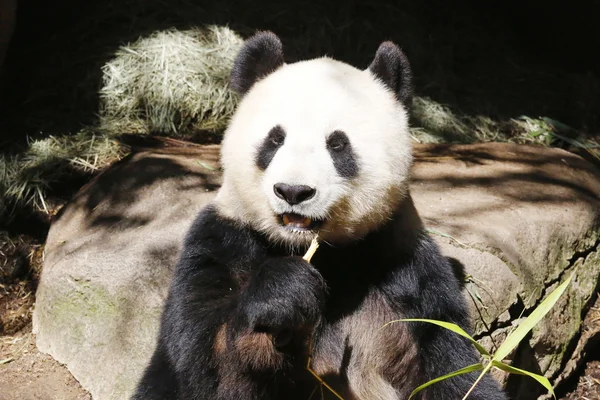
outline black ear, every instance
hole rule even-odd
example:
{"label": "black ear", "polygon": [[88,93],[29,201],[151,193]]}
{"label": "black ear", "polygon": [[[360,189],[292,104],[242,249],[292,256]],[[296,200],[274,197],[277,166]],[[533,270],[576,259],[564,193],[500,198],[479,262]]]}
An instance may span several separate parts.
{"label": "black ear", "polygon": [[283,46],[279,38],[273,32],[258,32],[246,41],[237,56],[234,62],[231,74],[230,81],[231,88],[241,95],[245,94],[253,85],[257,81],[263,78],[273,72],[284,64]]}
{"label": "black ear", "polygon": [[368,69],[379,79],[393,91],[401,102],[409,108],[412,102],[413,90],[412,73],[409,61],[406,56],[397,45],[390,41],[386,41],[380,45],[373,60]]}

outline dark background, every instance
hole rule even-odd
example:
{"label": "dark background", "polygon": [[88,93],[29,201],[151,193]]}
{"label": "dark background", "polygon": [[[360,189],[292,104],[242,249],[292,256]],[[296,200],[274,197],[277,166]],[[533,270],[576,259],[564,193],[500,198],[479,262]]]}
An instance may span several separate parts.
{"label": "dark background", "polygon": [[597,23],[600,7],[600,1],[586,0],[566,2],[474,0],[390,1],[375,0],[313,1],[274,1],[108,0],[73,1],[22,0],[19,4],[17,26],[6,60],[0,97],[0,123],[6,145],[27,135],[66,134],[94,121],[102,66],[119,46],[154,31],[171,27],[186,28],[208,24],[227,24],[245,37],[259,29],[271,29],[283,38],[289,60],[327,54],[360,66],[367,66],[380,42],[389,38],[401,45],[411,60],[417,81],[417,94],[447,105],[462,113],[504,119],[527,115],[532,117],[547,116],[594,136],[599,131],[600,87],[598,53],[600,42]]}

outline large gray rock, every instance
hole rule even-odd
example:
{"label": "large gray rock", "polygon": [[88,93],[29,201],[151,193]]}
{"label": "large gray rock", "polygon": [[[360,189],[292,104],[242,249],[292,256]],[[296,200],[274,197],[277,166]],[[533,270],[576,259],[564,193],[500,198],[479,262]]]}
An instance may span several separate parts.
{"label": "large gray rock", "polygon": [[[579,157],[561,150],[502,144],[479,145],[437,145],[417,146],[412,191],[417,208],[426,224],[446,255],[465,267],[468,276],[465,294],[472,309],[477,336],[490,349],[501,340],[521,315],[525,316],[566,276],[574,273],[575,279],[564,297],[512,357],[515,364],[554,379],[590,335],[580,335],[580,325],[597,286],[600,269],[600,177],[594,167]],[[131,393],[153,349],[163,300],[167,292],[171,270],[185,233],[197,211],[211,199],[219,185],[218,146],[196,149],[140,153],[117,164],[89,184],[64,208],[49,232],[43,270],[37,295],[34,324],[38,348],[66,364],[76,378],[98,399],[124,399]],[[506,382],[515,399],[532,399],[541,393],[534,382],[511,378]]]}
{"label": "large gray rock", "polygon": [[130,394],[153,349],[162,304],[167,292],[173,264],[187,230],[198,211],[214,194],[220,183],[217,163],[219,148],[214,146],[198,151],[178,151],[170,154],[142,153],[126,159],[106,171],[89,184],[63,209],[49,231],[45,249],[43,270],[38,288],[33,323],[38,348],[66,365],[78,381],[97,399],[124,399]]}
{"label": "large gray rock", "polygon": [[[544,375],[551,379],[556,378],[570,358],[580,356],[573,353],[581,332],[581,323],[598,288],[600,268],[600,173],[594,166],[573,154],[557,149],[501,144],[480,144],[476,145],[440,145],[419,147],[413,177],[413,190],[416,206],[427,226],[435,232],[445,254],[461,261],[472,278],[466,287],[478,338],[490,350],[499,345],[520,316],[527,316],[539,302],[568,276],[574,273],[574,279],[566,293],[542,322],[535,327],[531,338],[523,342],[513,357],[515,365]],[[533,399],[544,391],[529,378],[511,376],[507,384],[516,399]]]}

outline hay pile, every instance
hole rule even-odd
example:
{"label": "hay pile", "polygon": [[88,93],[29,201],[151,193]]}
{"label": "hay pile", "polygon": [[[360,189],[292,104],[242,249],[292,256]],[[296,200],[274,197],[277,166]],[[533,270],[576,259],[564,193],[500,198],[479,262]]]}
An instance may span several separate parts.
{"label": "hay pile", "polygon": [[209,26],[201,29],[157,31],[117,50],[114,58],[103,66],[103,84],[100,93],[100,109],[98,122],[75,133],[28,141],[23,150],[12,154],[0,154],[0,217],[6,222],[15,216],[15,210],[26,209],[50,213],[54,206],[49,198],[55,186],[74,176],[90,175],[122,157],[128,151],[115,138],[124,133],[179,135],[184,136],[199,130],[209,130],[217,133],[225,128],[237,102],[236,95],[228,87],[230,71],[243,39],[227,27]]}
{"label": "hay pile", "polygon": [[48,213],[56,206],[47,198],[54,184],[64,181],[67,177],[81,175],[90,175],[122,157],[125,153],[125,149],[109,137],[95,134],[85,129],[72,136],[55,137],[51,136],[47,138],[29,141],[27,149],[20,154],[0,154],[0,216],[5,224],[13,217],[16,209],[27,208]]}
{"label": "hay pile", "polygon": [[203,29],[158,31],[118,50],[114,59],[103,67],[103,86],[100,92],[101,104],[101,114],[100,130],[108,134],[137,133],[185,134],[199,129],[220,130],[224,128],[236,104],[235,94],[229,90],[228,85],[230,70],[243,39],[227,27],[210,26]]}
{"label": "hay pile", "polygon": [[594,158],[600,161],[600,138],[588,137],[583,133],[548,117],[541,117],[535,118],[524,116],[506,119],[493,119],[484,115],[468,115],[426,97],[415,96],[413,103],[412,114],[414,125],[411,129],[411,135],[417,141],[423,143],[470,143],[493,142],[509,142],[521,144],[536,144],[546,146],[569,147],[586,151]]}

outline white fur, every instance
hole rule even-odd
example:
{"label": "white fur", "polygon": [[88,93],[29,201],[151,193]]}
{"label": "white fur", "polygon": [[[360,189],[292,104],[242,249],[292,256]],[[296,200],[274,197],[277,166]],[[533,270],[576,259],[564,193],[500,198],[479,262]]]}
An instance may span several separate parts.
{"label": "white fur", "polygon": [[[240,103],[225,134],[222,144],[222,162],[224,169],[224,181],[215,201],[221,213],[267,234],[274,240],[283,242],[291,246],[305,246],[315,234],[292,232],[280,225],[277,215],[286,212],[292,212],[316,218],[326,217],[327,221],[318,233],[320,239],[332,243],[339,243],[359,238],[380,225],[389,217],[406,192],[408,175],[412,159],[406,111],[390,91],[367,70],[360,70],[327,57],[285,65],[253,86]],[[339,177],[326,147],[326,139],[334,130],[341,130],[347,134],[354,152],[358,157],[359,173],[353,180]],[[256,166],[255,157],[258,149],[269,132],[275,125],[281,125],[286,133],[285,142],[264,172]],[[273,184],[279,183],[300,184],[315,187],[318,193],[311,199],[292,207],[274,194]]]}

